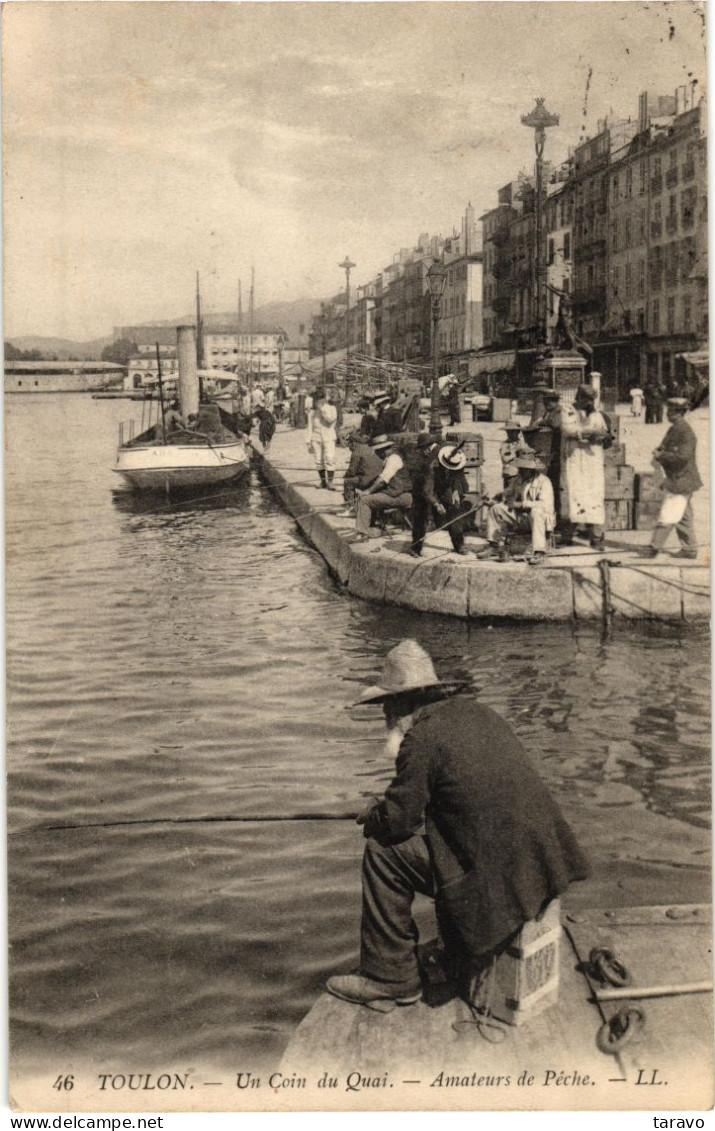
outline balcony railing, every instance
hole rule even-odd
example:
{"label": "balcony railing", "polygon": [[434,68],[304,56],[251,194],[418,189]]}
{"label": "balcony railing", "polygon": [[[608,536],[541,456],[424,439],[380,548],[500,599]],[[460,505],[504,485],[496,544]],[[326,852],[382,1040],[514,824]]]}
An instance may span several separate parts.
{"label": "balcony railing", "polygon": [[665,174],[665,183],[668,188],[674,187],[678,182],[678,167],[676,166],[668,169]]}
{"label": "balcony railing", "polygon": [[651,178],[650,184],[650,188],[651,194],[656,194],[661,192],[662,188],[662,179],[660,176]]}

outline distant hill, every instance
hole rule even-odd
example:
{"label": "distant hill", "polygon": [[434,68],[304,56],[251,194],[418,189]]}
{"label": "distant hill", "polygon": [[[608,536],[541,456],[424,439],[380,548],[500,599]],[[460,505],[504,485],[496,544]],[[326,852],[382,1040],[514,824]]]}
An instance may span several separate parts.
{"label": "distant hill", "polygon": [[[320,311],[320,299],[300,299],[290,302],[279,302],[266,304],[254,310],[254,325],[277,325],[284,329],[291,345],[307,345],[313,315]],[[37,350],[44,354],[56,355],[60,360],[75,358],[82,360],[99,360],[103,348],[121,335],[117,332],[102,338],[89,341],[75,341],[61,338],[27,335],[6,339],[21,351]],[[207,326],[214,324],[235,324],[238,312],[234,311],[205,312],[204,319]],[[171,327],[195,322],[194,312],[172,319],[147,321],[136,325]],[[246,304],[244,311],[244,326],[248,329],[248,309]]]}
{"label": "distant hill", "polygon": [[83,360],[99,360],[103,349],[114,339],[111,335],[102,338],[89,341],[75,341],[61,338],[32,335],[24,335],[7,339],[13,346],[23,351],[37,350],[43,354],[49,354],[57,356],[61,360],[76,359]]}

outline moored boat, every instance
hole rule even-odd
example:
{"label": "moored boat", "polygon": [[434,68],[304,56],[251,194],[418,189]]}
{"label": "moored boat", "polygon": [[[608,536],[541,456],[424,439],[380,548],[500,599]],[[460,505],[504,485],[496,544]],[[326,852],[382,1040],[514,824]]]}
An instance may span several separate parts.
{"label": "moored boat", "polygon": [[213,403],[199,403],[199,383],[196,362],[196,340],[193,326],[178,327],[179,377],[179,422],[175,412],[165,413],[164,397],[160,395],[160,416],[156,423],[125,443],[121,429],[115,470],[134,490],[170,491],[221,484],[245,474],[249,466],[250,446],[247,434],[239,430],[237,417]]}

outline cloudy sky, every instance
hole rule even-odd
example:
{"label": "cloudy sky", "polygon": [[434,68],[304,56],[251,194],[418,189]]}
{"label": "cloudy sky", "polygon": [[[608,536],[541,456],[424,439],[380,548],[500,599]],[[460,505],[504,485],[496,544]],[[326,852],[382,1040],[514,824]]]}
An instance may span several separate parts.
{"label": "cloudy sky", "polygon": [[479,211],[494,205],[496,188],[533,163],[533,135],[519,123],[539,94],[562,119],[549,133],[547,156],[559,157],[606,114],[635,115],[641,89],[670,93],[693,76],[705,81],[702,10],[693,3],[404,2],[400,3],[60,3],[9,3],[4,6],[5,273],[5,337],[34,333],[86,338],[107,334],[115,324],[177,316],[191,308],[195,270],[200,270],[208,309],[233,309],[240,276],[247,291],[251,263],[256,267],[256,302],[327,296],[338,291],[344,277],[337,265],[347,253],[357,265],[352,282],[367,281],[422,232],[449,234],[470,199]]}

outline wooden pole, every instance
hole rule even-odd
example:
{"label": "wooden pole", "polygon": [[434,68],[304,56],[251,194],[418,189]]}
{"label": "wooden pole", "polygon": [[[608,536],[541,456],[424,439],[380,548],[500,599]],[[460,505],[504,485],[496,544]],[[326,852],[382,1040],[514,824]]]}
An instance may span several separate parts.
{"label": "wooden pole", "polygon": [[676,983],[667,985],[636,988],[638,987],[623,987],[595,992],[596,1000],[600,1002],[634,999],[638,1000],[650,998],[678,996],[697,993],[708,993],[713,991],[713,981],[703,981],[695,983]]}

